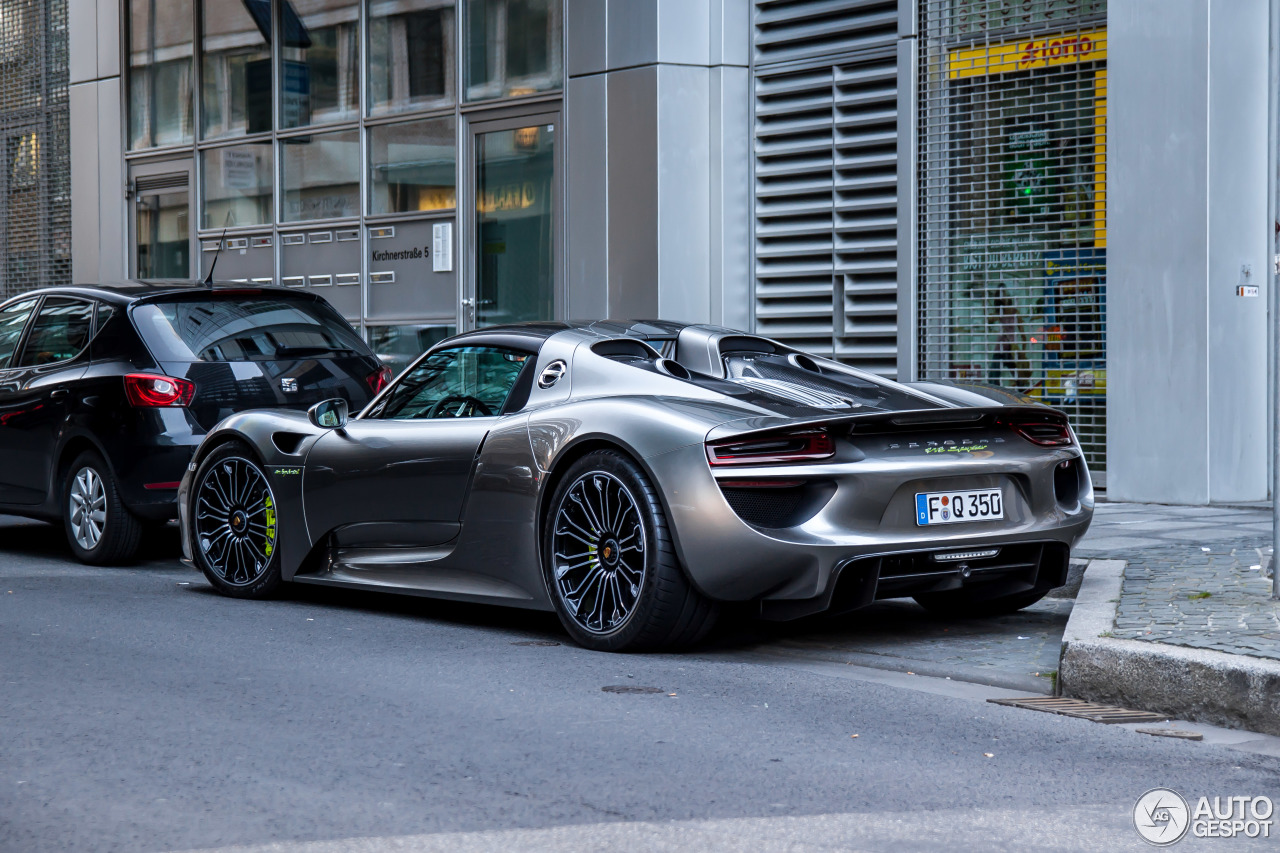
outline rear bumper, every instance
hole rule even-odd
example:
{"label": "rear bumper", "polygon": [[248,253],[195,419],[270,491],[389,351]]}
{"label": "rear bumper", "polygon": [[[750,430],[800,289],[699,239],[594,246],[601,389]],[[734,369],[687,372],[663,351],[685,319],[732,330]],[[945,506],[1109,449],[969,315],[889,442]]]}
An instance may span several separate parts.
{"label": "rear bumper", "polygon": [[[1066,506],[1055,497],[1052,471],[1060,462],[1080,458],[1075,448],[1002,461],[959,458],[893,468],[881,462],[839,469],[808,465],[802,476],[829,477],[834,489],[824,506],[800,525],[772,530],[748,524],[731,508],[707,464],[701,444],[644,460],[660,484],[679,555],[693,584],[705,595],[717,601],[760,601],[763,614],[784,619],[830,610],[851,610],[880,599],[969,587],[983,587],[994,596],[1063,585],[1068,553],[1089,528],[1095,500],[1086,474],[1081,492]],[[914,492],[955,487],[962,483],[1005,488],[1006,518],[996,522],[920,527],[915,524]],[[938,564],[933,555],[947,552],[999,549],[999,554],[987,560],[969,560],[967,576],[958,564]],[[796,477],[795,470],[773,469],[767,476]],[[738,476],[765,476],[756,468]]]}
{"label": "rear bumper", "polygon": [[139,411],[134,429],[104,438],[104,445],[118,483],[123,501],[132,513],[147,520],[164,520],[177,518],[177,488],[204,434],[190,420],[186,411],[180,409]]}

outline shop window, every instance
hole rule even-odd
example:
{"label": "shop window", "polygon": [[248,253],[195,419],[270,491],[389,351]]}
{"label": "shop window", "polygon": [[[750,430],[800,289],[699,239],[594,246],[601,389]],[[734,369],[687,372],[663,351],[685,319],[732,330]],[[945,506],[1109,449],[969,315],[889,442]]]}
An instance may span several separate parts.
{"label": "shop window", "polygon": [[467,0],[466,35],[467,100],[480,100],[497,97],[526,95],[561,87],[563,78],[562,63],[562,25],[560,4],[551,0]]}
{"label": "shop window", "polygon": [[377,126],[369,131],[370,162],[371,215],[381,214],[447,210],[456,207],[456,156],[455,119],[451,117]]}
{"label": "shop window", "polygon": [[282,139],[281,154],[283,165],[283,204],[282,221],[290,222],[355,217],[360,213],[359,195],[360,167],[358,131],[351,130]]}
{"label": "shop window", "polygon": [[282,0],[283,52],[280,115],[281,127],[290,128],[354,118],[358,110],[358,2],[337,3],[330,0]]}
{"label": "shop window", "polygon": [[206,0],[202,5],[203,49],[202,73],[202,136],[207,139],[228,137],[270,131],[272,127],[272,94],[271,7],[269,0]]}
{"label": "shop window", "polygon": [[189,143],[193,140],[193,11],[191,2],[156,3],[151,0],[131,0],[128,7],[128,96],[129,148],[134,149]]}
{"label": "shop window", "polygon": [[402,0],[395,3],[376,3],[371,6],[369,16],[369,89],[370,111],[374,115],[451,105],[455,100],[454,67],[454,8],[452,3],[438,0]]}
{"label": "shop window", "polygon": [[272,221],[272,171],[273,167],[272,146],[268,141],[208,149],[200,153],[201,171],[204,190],[200,226],[205,229],[268,224]]}

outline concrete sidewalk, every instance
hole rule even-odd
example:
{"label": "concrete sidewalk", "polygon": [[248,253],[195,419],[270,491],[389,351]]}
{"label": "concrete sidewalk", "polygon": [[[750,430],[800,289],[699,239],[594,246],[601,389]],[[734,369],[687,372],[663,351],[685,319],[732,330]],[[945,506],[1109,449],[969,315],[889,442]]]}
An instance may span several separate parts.
{"label": "concrete sidewalk", "polygon": [[1058,689],[1066,696],[1167,713],[1179,717],[1280,735],[1280,603],[1270,600],[1271,517],[1270,506],[1200,507],[1099,503],[1093,528],[1075,553],[1091,560],[1064,635]]}

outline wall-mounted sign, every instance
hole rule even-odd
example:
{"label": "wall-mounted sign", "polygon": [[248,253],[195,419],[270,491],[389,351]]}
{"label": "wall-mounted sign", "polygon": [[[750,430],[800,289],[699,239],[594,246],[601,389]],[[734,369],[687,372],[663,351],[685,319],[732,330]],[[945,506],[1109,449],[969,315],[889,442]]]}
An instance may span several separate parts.
{"label": "wall-mounted sign", "polygon": [[433,260],[433,272],[448,272],[453,270],[453,252],[452,223],[433,223],[432,230],[433,240],[432,244]]}
{"label": "wall-mounted sign", "polygon": [[949,78],[954,79],[1005,73],[1072,64],[1105,60],[1107,31],[1099,29],[1086,32],[1064,33],[1025,39],[1020,41],[985,45],[953,51],[949,55]]}

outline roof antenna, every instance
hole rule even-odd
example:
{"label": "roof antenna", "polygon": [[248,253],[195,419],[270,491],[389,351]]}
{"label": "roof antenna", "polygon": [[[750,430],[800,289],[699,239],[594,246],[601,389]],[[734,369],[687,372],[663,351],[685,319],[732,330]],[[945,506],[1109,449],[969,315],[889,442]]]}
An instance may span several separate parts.
{"label": "roof antenna", "polygon": [[207,275],[203,283],[211,289],[213,285],[213,276],[217,261],[220,255],[222,249],[225,244],[225,238],[232,210],[228,209],[226,220],[224,222],[224,229],[219,240],[219,244]]}

